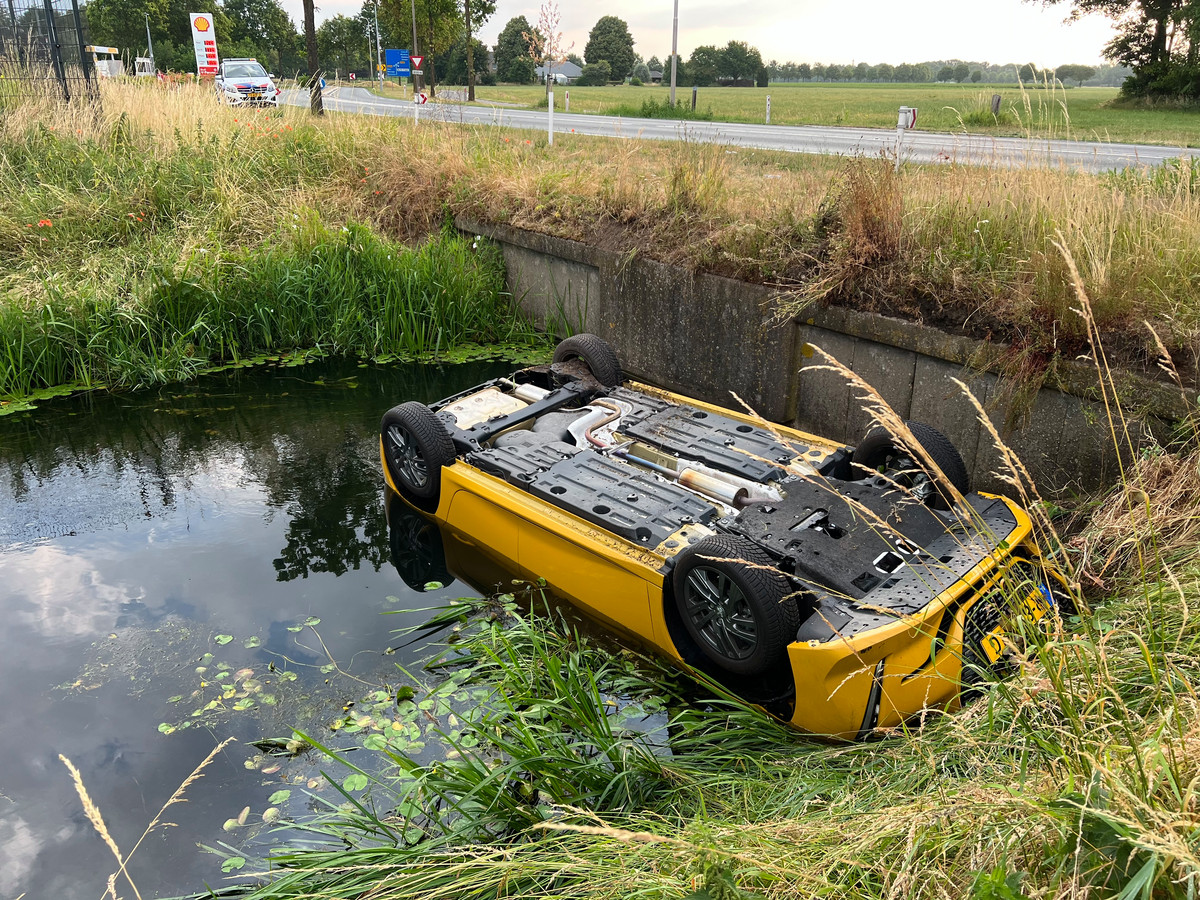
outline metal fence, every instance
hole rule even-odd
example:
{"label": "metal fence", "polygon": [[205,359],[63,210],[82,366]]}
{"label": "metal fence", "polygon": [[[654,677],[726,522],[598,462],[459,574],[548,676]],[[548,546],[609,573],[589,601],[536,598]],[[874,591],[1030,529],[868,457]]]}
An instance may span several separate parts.
{"label": "metal fence", "polygon": [[36,96],[55,96],[66,101],[93,100],[97,95],[92,53],[84,49],[88,44],[85,22],[77,0],[0,0],[0,105]]}

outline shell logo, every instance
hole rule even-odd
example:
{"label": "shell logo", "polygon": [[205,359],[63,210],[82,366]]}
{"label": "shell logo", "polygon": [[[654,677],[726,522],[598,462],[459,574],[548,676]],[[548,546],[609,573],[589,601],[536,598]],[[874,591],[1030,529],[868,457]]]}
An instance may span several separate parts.
{"label": "shell logo", "polygon": [[211,26],[210,21],[204,16],[197,16],[193,23],[196,30],[200,32],[207,32]]}

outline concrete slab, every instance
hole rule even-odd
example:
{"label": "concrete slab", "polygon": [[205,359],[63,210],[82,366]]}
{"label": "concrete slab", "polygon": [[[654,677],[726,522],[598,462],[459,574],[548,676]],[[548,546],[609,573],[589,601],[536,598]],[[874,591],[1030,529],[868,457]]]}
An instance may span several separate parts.
{"label": "concrete slab", "polygon": [[996,377],[987,373],[975,373],[962,366],[918,355],[915,365],[912,400],[908,419],[934,426],[944,433],[959,451],[973,482],[979,469],[976,459],[981,430],[977,412],[954,379],[965,382],[981,404],[986,405],[996,382]]}
{"label": "concrete slab", "polygon": [[[859,340],[856,345],[852,368],[856,374],[873,387],[895,412],[903,419],[909,419],[915,374],[917,354],[911,351],[869,341]],[[860,437],[866,433],[873,417],[865,410],[865,401],[854,393],[848,405],[846,431]]]}
{"label": "concrete slab", "polygon": [[600,294],[599,271],[594,267],[505,243],[501,245],[508,274],[508,288],[517,304],[527,313],[533,316],[538,326],[544,330],[557,334],[582,331],[594,331],[598,325],[595,308]]}
{"label": "concrete slab", "polygon": [[816,434],[849,443],[856,443],[861,437],[860,433],[851,432],[849,425],[849,412],[852,399],[850,384],[844,375],[836,371],[824,370],[829,363],[813,351],[813,346],[818,347],[852,370],[858,342],[854,337],[806,326],[798,329],[796,357],[798,364],[794,427]]}

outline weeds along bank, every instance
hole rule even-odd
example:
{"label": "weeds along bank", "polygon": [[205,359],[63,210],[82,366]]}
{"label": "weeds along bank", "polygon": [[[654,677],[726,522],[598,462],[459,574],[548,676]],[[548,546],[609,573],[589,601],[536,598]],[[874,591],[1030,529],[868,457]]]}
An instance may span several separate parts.
{"label": "weeds along bank", "polygon": [[[541,610],[522,616],[511,602],[451,608],[442,622],[458,623],[448,655],[456,664],[434,670],[441,687],[420,697],[429,741],[440,735],[450,748],[420,761],[376,734],[364,738],[365,751],[330,756],[328,774],[370,789],[308,824],[303,842],[274,850],[269,866],[235,857],[248,883],[229,894],[254,899],[361,897],[419,900],[497,897],[552,898],[968,898],[1192,898],[1200,875],[1195,788],[1200,779],[1197,642],[1200,637],[1200,454],[1145,458],[1072,544],[1095,605],[1060,629],[1028,636],[1021,673],[955,714],[934,713],[870,744],[828,745],[804,740],[731,701],[697,701],[697,692],[660,664],[598,646]],[[460,690],[474,698],[467,712],[451,702]],[[391,763],[377,776],[375,753]]]}
{"label": "weeds along bank", "polygon": [[269,353],[298,350],[374,357],[452,349],[464,343],[528,340],[532,332],[508,302],[501,256],[495,248],[438,228],[428,217],[420,223],[423,240],[406,245],[355,207],[368,185],[369,168],[338,154],[336,140],[290,116],[221,110],[204,94],[115,86],[105,91],[106,113],[96,121],[82,111],[45,118],[23,111],[0,123],[0,397],[20,397],[60,385],[132,387],[187,378],[209,367]]}
{"label": "weeds along bank", "polygon": [[[731,150],[710,145],[619,141],[563,135],[552,149],[535,133],[331,114],[316,122],[303,110],[258,111],[221,108],[204,88],[106,83],[101,115],[27,107],[8,113],[0,125],[0,258],[7,372],[0,391],[9,394],[68,378],[134,384],[154,379],[154,365],[106,371],[99,361],[122,358],[123,338],[107,349],[89,322],[94,314],[139,319],[159,302],[161,281],[185,285],[162,302],[191,309],[221,277],[263,301],[280,291],[269,278],[250,288],[269,258],[278,277],[313,247],[345,261],[357,278],[395,280],[386,267],[363,274],[353,240],[378,249],[384,263],[393,241],[418,241],[457,213],[591,242],[736,277],[780,285],[784,312],[800,313],[809,302],[828,302],[914,317],[956,331],[1015,344],[1014,365],[1038,367],[1087,349],[1057,240],[1077,259],[1110,353],[1126,364],[1153,369],[1159,351],[1144,322],[1156,330],[1186,379],[1194,374],[1200,321],[1200,172],[1186,163],[1160,170],[1098,177],[1035,169],[1006,171],[930,165],[894,173],[887,162]],[[149,343],[133,355],[185,356],[219,317],[134,325]],[[287,283],[338,294],[337,277],[322,288],[323,263]],[[376,353],[366,306],[361,327],[338,326]],[[266,327],[274,341],[293,335],[296,323],[287,317]],[[503,315],[474,338],[487,340],[515,326]],[[264,302],[241,319],[274,320],[278,305]],[[254,351],[221,338],[208,345],[219,353]],[[72,342],[61,336],[60,319],[79,324]],[[75,375],[55,354],[88,361]]]}

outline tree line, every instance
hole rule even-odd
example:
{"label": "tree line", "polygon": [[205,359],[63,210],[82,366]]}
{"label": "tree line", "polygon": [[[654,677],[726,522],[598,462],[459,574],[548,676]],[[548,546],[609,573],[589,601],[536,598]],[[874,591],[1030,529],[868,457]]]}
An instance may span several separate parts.
{"label": "tree line", "polygon": [[779,63],[773,60],[766,64],[772,82],[830,82],[923,83],[947,82],[964,83],[1038,83],[1056,79],[1064,84],[1099,86],[1119,86],[1132,71],[1125,66],[1065,64],[1052,69],[1042,69],[1031,63],[1022,64],[1008,63],[1002,65],[955,60],[914,63],[869,65],[865,62],[855,65],[792,63]]}
{"label": "tree line", "polygon": [[[1200,0],[1030,0],[1048,6],[1070,3],[1072,15],[1102,13],[1118,19],[1117,35],[1104,51],[1113,64],[1097,66],[1070,64],[1042,71],[1031,63],[999,65],[958,60],[853,65],[764,61],[759,50],[743,41],[731,40],[725,46],[703,45],[677,61],[677,83],[682,86],[765,85],[771,82],[998,83],[1058,81],[1078,85],[1119,85],[1132,96],[1173,96],[1200,99]],[[477,82],[531,83],[537,78],[528,45],[537,31],[523,15],[508,20],[491,52],[495,66],[490,68],[488,48],[474,34],[496,9],[493,0],[380,0],[365,0],[357,16],[339,15],[324,20],[315,32],[320,67],[327,72],[373,74],[376,61],[376,21],[378,17],[379,46],[411,50],[414,29],[421,53],[427,57],[427,82],[467,83],[469,59]],[[253,56],[273,71],[287,76],[307,70],[304,38],[278,0],[89,0],[84,9],[94,42],[118,47],[129,56],[145,54],[146,16],[160,70],[195,71],[188,12],[207,12],[214,20],[221,57]],[[593,25],[582,53],[563,56],[582,68],[581,84],[670,80],[670,55],[641,57],[625,20],[605,14]],[[470,10],[471,34],[465,24]]]}

